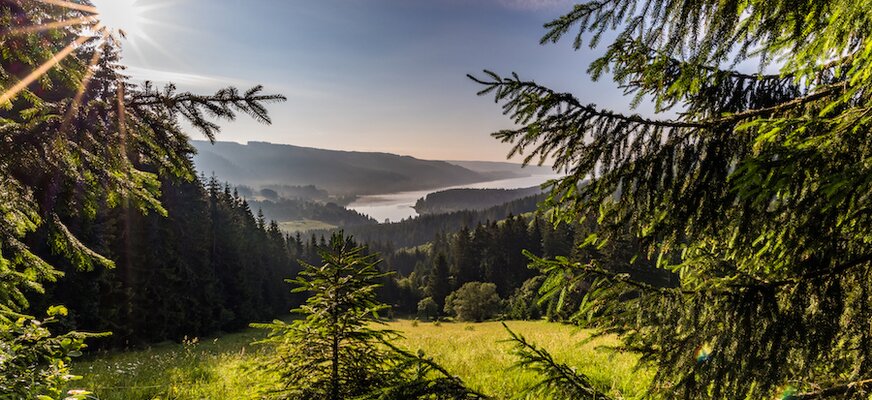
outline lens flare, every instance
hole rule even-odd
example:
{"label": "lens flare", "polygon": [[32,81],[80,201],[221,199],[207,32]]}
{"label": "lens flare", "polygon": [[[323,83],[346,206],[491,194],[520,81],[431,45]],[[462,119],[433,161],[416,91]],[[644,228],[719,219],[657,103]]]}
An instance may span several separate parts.
{"label": "lens flare", "polygon": [[782,387],[776,392],[777,394],[775,398],[777,400],[790,400],[795,399],[798,392],[796,388],[789,384]]}
{"label": "lens flare", "polygon": [[707,342],[697,348],[696,353],[695,351],[695,356],[697,363],[702,363],[710,359],[712,350],[711,346]]}

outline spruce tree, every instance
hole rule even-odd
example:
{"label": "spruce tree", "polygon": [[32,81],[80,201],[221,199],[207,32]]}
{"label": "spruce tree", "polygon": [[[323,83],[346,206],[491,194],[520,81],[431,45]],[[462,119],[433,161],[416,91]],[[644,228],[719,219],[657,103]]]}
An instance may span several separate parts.
{"label": "spruce tree", "polygon": [[[600,109],[569,93],[553,90],[514,74],[503,76],[489,71],[474,80],[484,86],[480,94],[492,94],[519,127],[494,133],[495,138],[513,145],[512,154],[524,154],[526,162],[551,162],[568,176],[555,182],[546,204],[561,221],[599,222],[584,244],[602,248],[628,232],[640,240],[642,254],[658,261],[645,268],[675,275],[664,284],[652,284],[603,267],[600,262],[538,261],[554,282],[570,275],[594,283],[574,318],[580,324],[619,334],[657,373],[650,393],[671,398],[770,398],[774,396],[862,398],[872,375],[872,295],[869,278],[872,268],[872,162],[872,120],[868,115],[872,82],[872,5],[867,1],[843,2],[820,0],[700,0],[692,1],[618,0],[584,2],[548,24],[542,43],[556,42],[568,35],[576,50],[609,39],[604,52],[587,70],[593,79],[609,76],[633,99],[629,105],[652,102],[657,115],[644,116]],[[755,71],[738,68],[752,63],[760,67]],[[563,299],[567,291],[553,290],[554,295]]]}
{"label": "spruce tree", "polygon": [[341,234],[334,234],[330,239],[329,245],[318,250],[324,264],[316,265],[305,263],[298,277],[290,282],[297,286],[293,291],[310,293],[304,305],[295,311],[305,318],[288,323],[278,321],[265,325],[257,325],[271,330],[269,342],[277,343],[279,356],[270,365],[281,373],[285,386],[276,393],[279,398],[298,399],[323,399],[336,400],[352,398],[368,393],[375,387],[385,386],[389,376],[383,365],[389,351],[380,344],[393,332],[372,325],[383,322],[378,315],[388,307],[377,300],[376,295],[379,280],[386,275],[378,269],[376,255],[364,255],[364,248],[356,246]]}
{"label": "spruce tree", "polygon": [[289,323],[279,320],[269,324],[253,324],[253,326],[270,330],[270,336],[262,342],[276,345],[277,353],[265,366],[281,374],[283,385],[269,394],[276,398],[289,399],[324,399],[328,400],[359,399],[405,400],[412,399],[478,399],[486,397],[465,387],[463,382],[421,354],[413,354],[392,344],[398,333],[387,329],[378,329],[384,322],[379,313],[389,308],[377,299],[376,291],[382,278],[390,275],[379,270],[378,254],[367,254],[367,249],[356,244],[340,232],[332,235],[327,246],[318,249],[323,264],[315,265],[303,262],[304,269],[296,279],[287,281],[296,285],[295,292],[304,292],[310,295],[304,304],[293,312],[305,317]]}
{"label": "spruce tree", "polygon": [[445,299],[451,291],[451,285],[448,264],[445,255],[440,253],[436,255],[429,275],[427,278],[426,294],[434,301],[437,307],[437,314],[441,312],[445,305]]}
{"label": "spruce tree", "polygon": [[[186,121],[212,141],[219,129],[215,119],[231,120],[243,112],[266,124],[270,121],[264,104],[284,99],[279,95],[262,95],[259,85],[243,93],[231,87],[206,96],[181,92],[171,85],[159,89],[150,84],[131,84],[119,62],[119,37],[97,23],[96,10],[89,1],[51,2],[0,0],[0,9],[0,131],[3,137],[0,151],[0,336],[3,381],[0,391],[21,399],[46,395],[57,396],[58,380],[69,376],[66,360],[81,347],[81,336],[55,337],[29,315],[27,295],[44,291],[43,285],[63,276],[47,258],[36,253],[36,247],[47,247],[51,255],[63,258],[77,269],[112,268],[115,263],[79,240],[71,221],[94,220],[99,209],[122,208],[131,213],[148,212],[167,214],[158,201],[161,175],[193,180],[192,147],[179,122]],[[79,21],[79,24],[54,24],[60,21]],[[55,307],[49,322],[61,313]]]}

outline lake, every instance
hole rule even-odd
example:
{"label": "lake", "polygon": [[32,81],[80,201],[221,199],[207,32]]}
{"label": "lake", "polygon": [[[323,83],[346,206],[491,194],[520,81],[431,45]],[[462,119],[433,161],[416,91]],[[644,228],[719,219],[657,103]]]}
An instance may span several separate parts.
{"label": "lake", "polygon": [[450,189],[464,188],[485,189],[511,189],[526,188],[540,185],[548,180],[560,177],[561,175],[552,174],[548,175],[539,175],[475,183],[435,189],[362,196],[346,207],[370,216],[383,223],[386,219],[395,222],[418,215],[416,211],[412,208],[418,199],[424,197],[430,193]]}

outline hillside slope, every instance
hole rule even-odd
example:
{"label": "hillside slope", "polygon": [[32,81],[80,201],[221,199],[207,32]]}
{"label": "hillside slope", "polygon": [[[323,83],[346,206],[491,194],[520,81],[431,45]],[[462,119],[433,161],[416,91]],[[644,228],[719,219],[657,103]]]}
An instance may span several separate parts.
{"label": "hillside slope", "polygon": [[419,215],[447,213],[466,210],[482,210],[526,197],[537,195],[543,192],[539,187],[516,189],[452,189],[430,193],[426,196],[417,200],[414,208]]}
{"label": "hillside slope", "polygon": [[234,184],[256,187],[264,185],[315,185],[335,195],[360,194],[376,194],[437,188],[492,180],[502,175],[478,172],[442,161],[432,161],[385,153],[336,151],[260,142],[250,142],[245,145],[232,142],[217,142],[213,145],[206,141],[192,141],[199,153],[193,158],[198,170],[207,175],[214,174]]}
{"label": "hillside slope", "polygon": [[449,163],[460,166],[479,173],[492,174],[497,176],[501,175],[506,178],[521,177],[535,175],[550,175],[554,174],[553,168],[549,166],[544,166],[530,165],[524,166],[520,164],[508,162],[478,161],[465,161],[445,160]]}

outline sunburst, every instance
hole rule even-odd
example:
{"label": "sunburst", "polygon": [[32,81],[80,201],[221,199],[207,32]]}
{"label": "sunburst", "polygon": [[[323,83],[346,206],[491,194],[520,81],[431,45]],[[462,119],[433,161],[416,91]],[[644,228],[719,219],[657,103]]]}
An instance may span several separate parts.
{"label": "sunburst", "polygon": [[[164,6],[160,5],[142,6],[138,0],[22,0],[65,8],[71,11],[69,19],[50,21],[35,25],[13,27],[3,30],[0,26],[0,43],[7,37],[36,33],[56,29],[76,28],[81,36],[79,36],[26,76],[0,94],[0,105],[6,104],[80,47],[93,40],[118,43],[123,39],[128,39],[135,47],[135,39],[142,39],[153,44],[143,27],[150,21],[144,17],[144,12]],[[76,108],[98,62],[103,46],[98,44],[73,104]]]}

